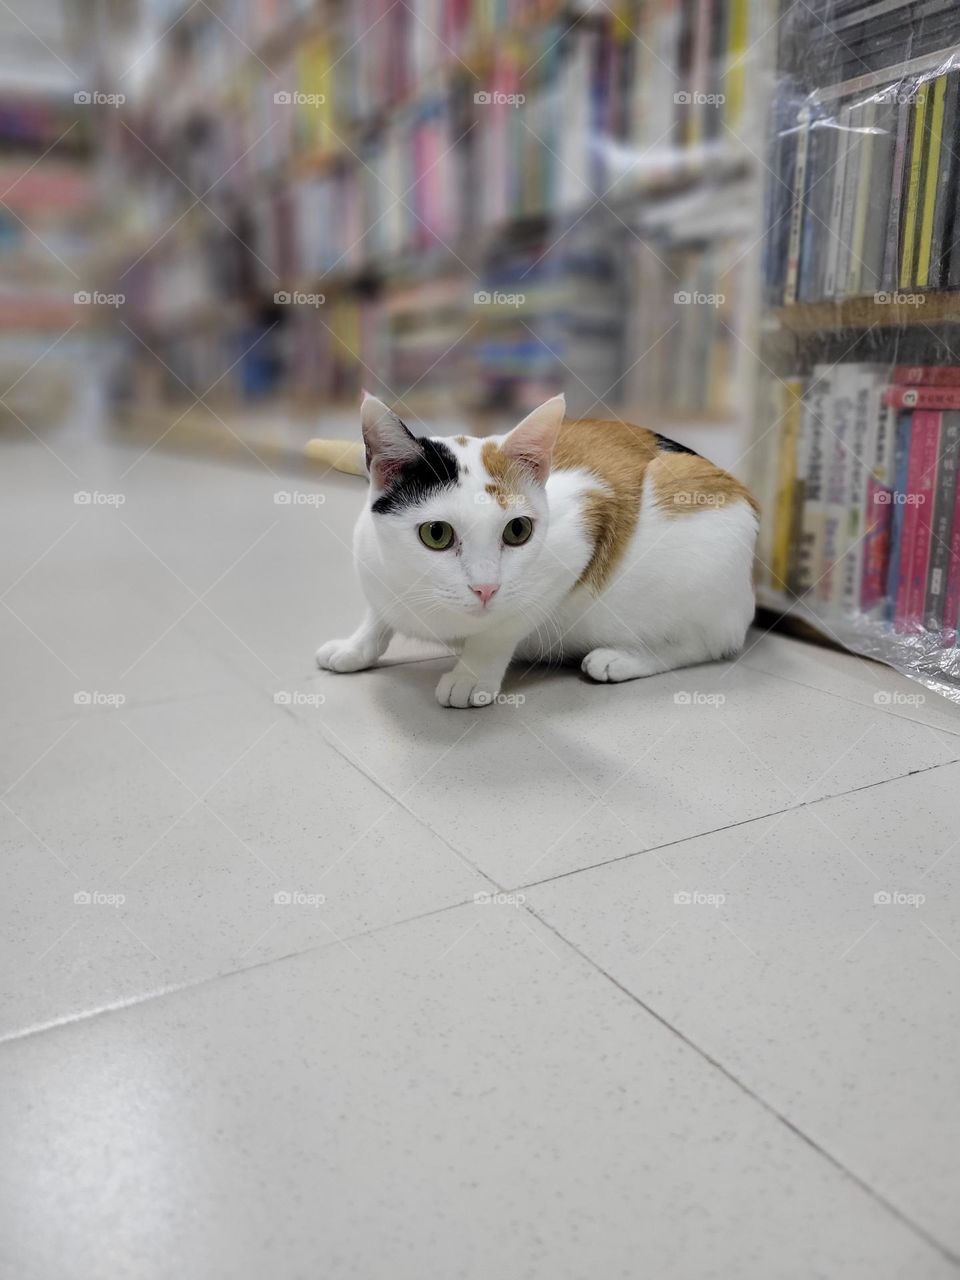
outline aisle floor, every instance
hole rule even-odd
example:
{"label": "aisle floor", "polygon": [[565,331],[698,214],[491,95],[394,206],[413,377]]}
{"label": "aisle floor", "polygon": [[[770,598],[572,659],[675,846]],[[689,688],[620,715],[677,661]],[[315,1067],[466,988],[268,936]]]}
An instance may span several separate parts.
{"label": "aisle floor", "polygon": [[441,710],[432,692],[446,659],[423,647],[397,645],[377,671],[337,677],[312,668],[318,642],[351,631],[361,609],[348,546],[363,489],[352,477],[304,475],[61,436],[4,442],[2,578],[2,916],[0,935],[0,1276],[29,1280],[99,1277],[553,1280],[832,1277],[919,1280],[960,1274],[960,1115],[959,710],[882,667],[755,629],[741,658],[620,686],[592,686],[574,671],[514,670],[504,704],[473,713]]}

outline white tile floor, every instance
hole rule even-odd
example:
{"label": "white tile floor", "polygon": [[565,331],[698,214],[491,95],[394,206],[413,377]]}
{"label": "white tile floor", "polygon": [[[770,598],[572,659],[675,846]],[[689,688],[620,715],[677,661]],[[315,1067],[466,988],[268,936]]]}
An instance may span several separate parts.
{"label": "white tile floor", "polygon": [[[473,713],[441,711],[431,693],[443,661],[407,647],[387,669],[343,678],[312,670],[316,642],[351,628],[360,606],[346,548],[360,483],[347,477],[310,478],[61,438],[3,445],[2,645],[0,1027],[0,1277],[102,1277],[550,1280],[942,1277],[959,1274],[960,712],[883,668],[756,631],[742,659],[615,688],[589,686],[574,672],[514,674],[509,689],[526,700]],[[77,490],[124,495],[123,506],[73,503]],[[323,496],[323,505],[274,502],[278,490]],[[924,898],[875,905],[878,892]]]}

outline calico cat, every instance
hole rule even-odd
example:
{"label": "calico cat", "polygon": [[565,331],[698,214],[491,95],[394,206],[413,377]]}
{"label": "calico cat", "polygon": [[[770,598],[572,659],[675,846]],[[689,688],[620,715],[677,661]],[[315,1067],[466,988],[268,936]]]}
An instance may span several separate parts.
{"label": "calico cat", "polygon": [[643,428],[616,421],[564,421],[564,397],[549,399],[503,437],[416,438],[384,403],[367,394],[361,412],[370,497],[354,529],[354,559],[369,608],[352,636],[324,644],[315,655],[320,668],[348,673],[374,665],[395,633],[451,644],[460,656],[437,686],[436,697],[443,707],[480,707],[495,701],[510,660],[576,660],[593,681],[620,682],[730,655],[740,649],[754,612],[752,572],[759,513],[752,496],[736,479],[692,451]]}

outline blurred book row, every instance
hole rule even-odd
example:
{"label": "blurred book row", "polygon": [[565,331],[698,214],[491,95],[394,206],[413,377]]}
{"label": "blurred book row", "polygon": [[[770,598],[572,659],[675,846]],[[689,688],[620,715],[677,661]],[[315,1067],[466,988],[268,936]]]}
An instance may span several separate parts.
{"label": "blurred book row", "polygon": [[35,430],[67,411],[75,384],[75,362],[84,346],[76,296],[83,279],[95,269],[100,211],[94,172],[94,134],[91,121],[78,119],[73,78],[67,65],[69,22],[47,4],[34,15],[43,37],[34,39],[11,8],[0,13],[0,427],[20,433]]}
{"label": "blurred book row", "polygon": [[[127,319],[168,370],[142,352],[126,371],[126,398],[192,393],[252,397],[283,393],[319,399],[354,393],[364,381],[397,398],[415,392],[421,407],[521,407],[563,388],[576,409],[644,403],[648,412],[727,421],[744,407],[734,338],[747,304],[742,259],[756,238],[758,97],[747,90],[751,50],[762,30],[762,6],[749,0],[631,0],[613,4],[551,0],[434,0],[298,3],[293,0],[236,0],[192,8],[157,45],[142,94],[117,115],[111,138],[128,192],[114,280],[134,308]],[[696,359],[695,377],[678,375],[678,361]],[[642,357],[657,347],[656,370]]]}

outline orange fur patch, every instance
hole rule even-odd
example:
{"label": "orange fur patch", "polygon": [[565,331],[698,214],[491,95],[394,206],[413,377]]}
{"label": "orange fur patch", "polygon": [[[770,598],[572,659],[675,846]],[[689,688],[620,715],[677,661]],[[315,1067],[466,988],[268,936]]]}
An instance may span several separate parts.
{"label": "orange fur patch", "polygon": [[529,483],[530,479],[523,466],[503,453],[496,441],[486,441],[481,448],[481,459],[492,480],[486,487],[486,492],[495,498],[499,505],[505,509],[514,501],[514,495],[522,491],[524,483]]}
{"label": "orange fur patch", "polygon": [[[586,493],[583,513],[585,526],[594,545],[594,552],[578,583],[599,592],[624,556],[637,525],[646,477],[650,475],[656,507],[667,514],[680,516],[718,507],[734,501],[745,501],[758,511],[757,504],[748,490],[731,475],[700,456],[661,450],[655,433],[638,426],[617,421],[586,419],[562,424],[552,462],[553,470],[582,469],[593,473],[604,486]],[[522,467],[507,457],[493,440],[483,444],[480,456],[493,481],[485,488],[504,508],[526,478]]]}
{"label": "orange fur patch", "polygon": [[639,514],[645,470],[657,453],[655,436],[642,428],[615,421],[586,419],[578,422],[565,422],[561,428],[553,458],[553,469],[558,470],[583,469],[594,473],[606,487],[588,492],[584,505],[584,521],[594,544],[594,552],[578,583],[599,592],[622,559],[634,532]]}
{"label": "orange fur patch", "polygon": [[656,508],[671,516],[683,516],[710,509],[717,509],[734,502],[747,502],[759,515],[759,507],[749,490],[733,476],[698,456],[680,454],[662,453],[649,468]]}
{"label": "orange fur patch", "polygon": [[636,528],[647,472],[651,474],[658,508],[679,516],[721,505],[727,501],[745,500],[757,509],[752,496],[734,477],[700,457],[661,450],[655,433],[638,426],[617,421],[589,419],[563,423],[553,458],[554,470],[584,469],[597,475],[605,487],[588,492],[584,505],[584,520],[595,550],[579,582],[599,593],[622,559]]}
{"label": "orange fur patch", "polygon": [[466,446],[468,442],[468,438],[463,435],[459,435],[454,438],[456,443],[461,446]]}

